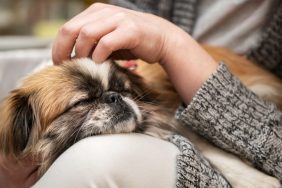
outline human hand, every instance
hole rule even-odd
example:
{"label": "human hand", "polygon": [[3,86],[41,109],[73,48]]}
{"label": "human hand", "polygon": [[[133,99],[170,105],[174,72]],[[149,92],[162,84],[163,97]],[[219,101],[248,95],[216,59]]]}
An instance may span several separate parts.
{"label": "human hand", "polygon": [[91,57],[96,62],[101,62],[108,58],[114,52],[123,52],[124,56],[136,57],[150,63],[159,62],[167,73],[176,90],[184,102],[188,104],[201,86],[216,69],[218,64],[215,61],[192,37],[183,30],[170,22],[154,15],[130,10],[106,4],[97,3],[94,4],[62,26],[53,45],[52,53],[54,64],[60,64],[65,60],[70,59],[71,53],[74,47],[76,57]]}
{"label": "human hand", "polygon": [[28,188],[32,186],[36,181],[38,179],[37,174],[37,166],[33,164],[29,158],[22,159],[21,161],[16,160],[11,157],[4,157],[0,152],[0,187],[7,188]]}
{"label": "human hand", "polygon": [[52,52],[54,64],[59,64],[64,60],[70,59],[71,53],[74,47],[75,49],[75,57],[91,57],[96,62],[101,62],[108,58],[113,52],[123,50],[123,57],[137,57],[149,62],[161,62],[166,50],[169,46],[168,41],[172,41],[180,33],[185,33],[183,31],[171,23],[159,17],[149,14],[134,11],[123,8],[105,4],[95,3],[84,11],[70,20],[61,27],[54,43]]}

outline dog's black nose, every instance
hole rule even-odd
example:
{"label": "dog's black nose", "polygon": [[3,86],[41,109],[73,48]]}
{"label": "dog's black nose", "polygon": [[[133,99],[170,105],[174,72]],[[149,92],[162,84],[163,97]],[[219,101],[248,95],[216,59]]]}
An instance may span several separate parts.
{"label": "dog's black nose", "polygon": [[105,94],[104,99],[105,103],[109,103],[108,104],[112,103],[116,103],[121,101],[122,99],[120,95],[121,94],[119,94],[115,92],[112,92]]}

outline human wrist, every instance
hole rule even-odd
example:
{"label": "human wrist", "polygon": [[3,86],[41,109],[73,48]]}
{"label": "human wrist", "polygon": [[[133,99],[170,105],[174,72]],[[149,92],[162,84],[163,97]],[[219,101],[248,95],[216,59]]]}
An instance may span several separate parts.
{"label": "human wrist", "polygon": [[162,38],[163,40],[162,44],[162,48],[159,63],[163,68],[167,67],[167,64],[172,63],[172,61],[176,58],[177,54],[178,51],[179,53],[179,49],[183,48],[185,46],[189,43],[190,43],[190,35],[180,28],[177,27],[171,23],[168,24],[171,24],[171,27],[168,26],[169,29],[168,29],[166,33],[165,32]]}
{"label": "human wrist", "polygon": [[165,50],[162,61],[161,60],[160,64],[164,69],[167,73],[170,79],[178,93],[181,97],[184,102],[188,104],[201,86],[208,78],[211,74],[215,72],[219,64],[189,35],[180,29],[179,29],[176,36],[171,39],[167,40],[166,39]]}

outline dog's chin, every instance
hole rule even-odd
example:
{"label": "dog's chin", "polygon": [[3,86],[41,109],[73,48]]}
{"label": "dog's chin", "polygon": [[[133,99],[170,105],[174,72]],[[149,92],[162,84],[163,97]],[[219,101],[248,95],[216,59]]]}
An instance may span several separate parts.
{"label": "dog's chin", "polygon": [[117,133],[115,134],[123,133],[127,133],[134,132],[138,126],[138,124],[135,118],[131,117],[132,118],[128,118],[125,120],[119,121],[116,123],[109,126],[112,126],[112,128],[110,128],[108,132],[105,132],[105,134],[110,134]]}
{"label": "dog's chin", "polygon": [[128,113],[124,113],[126,114],[121,114],[114,117],[109,121],[105,123],[101,122],[91,123],[92,122],[83,125],[83,127],[89,130],[84,133],[88,134],[84,136],[91,136],[105,134],[113,134],[128,133],[133,132],[137,129],[138,125],[138,123],[135,117],[135,116],[132,115]]}

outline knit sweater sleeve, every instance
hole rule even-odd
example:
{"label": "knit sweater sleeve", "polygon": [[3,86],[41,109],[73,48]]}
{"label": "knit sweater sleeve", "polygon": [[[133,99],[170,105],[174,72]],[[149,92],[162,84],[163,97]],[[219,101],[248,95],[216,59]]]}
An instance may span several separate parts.
{"label": "knit sweater sleeve", "polygon": [[160,1],[152,0],[110,0],[111,4],[131,9],[139,11],[151,13],[157,15],[166,19],[172,22],[180,27],[187,32],[191,34],[193,30],[194,25],[197,14],[197,2],[199,1],[191,0],[158,0]]}
{"label": "knit sweater sleeve", "polygon": [[280,1],[274,14],[270,22],[266,27],[260,41],[258,45],[250,51],[247,55],[248,58],[253,61],[269,70],[275,74],[279,77],[282,78],[282,1]]}
{"label": "knit sweater sleeve", "polygon": [[282,114],[275,105],[260,99],[243,85],[236,77],[232,75],[224,64],[221,64],[216,71],[203,85],[194,97],[191,103],[187,107],[181,106],[176,113],[176,118],[202,135],[218,146],[224,149],[234,153],[248,160],[258,168],[270,174],[275,176],[282,181]]}
{"label": "knit sweater sleeve", "polygon": [[149,8],[143,7],[143,8],[139,6],[136,4],[136,0],[110,0],[110,2],[109,0],[110,4],[115,5],[126,8],[139,11],[147,11],[145,10]]}
{"label": "knit sweater sleeve", "polygon": [[152,1],[152,0],[114,0],[110,0],[110,4],[119,6],[130,9],[138,11],[146,12],[158,15],[165,18],[169,19],[169,12],[168,7],[163,9],[159,9],[161,8],[159,7],[161,4],[165,6],[169,6],[170,2],[169,4],[170,0],[165,3]]}

